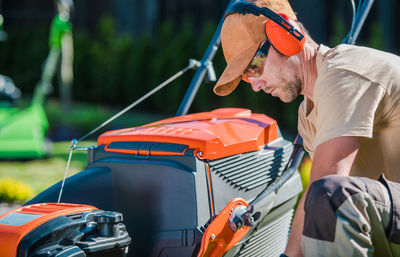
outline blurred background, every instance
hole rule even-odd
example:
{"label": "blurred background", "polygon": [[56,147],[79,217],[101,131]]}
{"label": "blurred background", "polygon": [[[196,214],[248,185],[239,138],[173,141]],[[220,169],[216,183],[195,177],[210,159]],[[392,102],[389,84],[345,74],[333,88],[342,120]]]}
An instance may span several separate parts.
{"label": "blurred background", "polygon": [[[44,105],[50,126],[47,134],[53,145],[51,155],[43,160],[0,161],[0,202],[8,197],[1,198],[2,192],[17,192],[20,187],[32,187],[25,197],[10,196],[8,202],[22,202],[62,178],[68,153],[69,140],[81,136],[123,108],[139,98],[188,64],[189,58],[201,59],[229,1],[225,0],[80,0],[75,2],[71,13],[73,52],[73,81],[68,93],[63,92],[59,69],[52,80],[53,88]],[[50,25],[57,11],[56,0],[1,0],[0,11],[4,19],[2,30],[7,33],[7,39],[0,43],[0,73],[13,79],[23,96],[17,105],[22,108],[29,104],[36,84],[40,79],[44,62],[49,51]],[[232,94],[226,97],[218,97],[212,93],[213,83],[203,83],[189,112],[201,112],[223,107],[240,107],[266,114],[276,119],[287,138],[292,139],[296,133],[298,105],[302,99],[289,104],[283,104],[277,99],[262,93],[256,94],[244,83]],[[332,47],[340,43],[349,29],[352,17],[351,0],[293,0],[289,2],[315,41]],[[175,115],[195,71],[190,71],[147,100],[123,117],[116,120],[106,129],[112,129],[138,125]],[[395,0],[376,0],[356,43],[398,54],[400,50],[399,22],[395,19],[400,8],[400,2]],[[86,156],[78,152],[74,157],[70,175],[84,167]],[[220,49],[213,62],[217,77],[221,74],[226,64]],[[14,189],[17,180],[27,184]],[[8,178],[7,185],[2,189],[2,178]],[[89,145],[96,142],[88,141]]]}

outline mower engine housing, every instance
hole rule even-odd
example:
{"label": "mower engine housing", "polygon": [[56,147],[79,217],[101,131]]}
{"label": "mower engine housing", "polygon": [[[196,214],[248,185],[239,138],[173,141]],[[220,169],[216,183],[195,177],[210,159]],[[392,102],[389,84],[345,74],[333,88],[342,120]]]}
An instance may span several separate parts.
{"label": "mower engine housing", "polygon": [[[283,138],[275,120],[263,114],[253,114],[250,110],[235,108],[226,108],[207,112],[176,117],[138,127],[106,132],[98,138],[98,146],[88,151],[88,165],[86,169],[66,180],[62,198],[62,202],[89,204],[104,209],[123,213],[127,230],[132,237],[133,244],[127,256],[195,256],[199,250],[202,236],[209,223],[233,198],[240,197],[249,202],[282,175],[293,149],[293,144]],[[297,197],[302,189],[300,177],[296,172],[276,193],[276,198],[272,210],[261,214],[259,221],[237,245],[227,252],[224,256],[277,256],[284,250]],[[62,183],[58,183],[31,200],[29,204],[56,200]]]}

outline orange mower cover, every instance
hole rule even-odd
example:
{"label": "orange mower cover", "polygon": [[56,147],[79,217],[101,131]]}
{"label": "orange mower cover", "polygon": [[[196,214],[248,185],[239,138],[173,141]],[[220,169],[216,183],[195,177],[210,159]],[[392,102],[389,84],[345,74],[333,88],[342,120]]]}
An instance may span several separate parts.
{"label": "orange mower cover", "polygon": [[[262,149],[270,142],[278,138],[278,133],[277,124],[275,120],[263,114],[253,114],[249,109],[233,108],[225,108],[207,112],[199,113],[171,118],[148,124],[143,126],[106,132],[98,138],[98,145],[105,145],[105,151],[130,154],[153,155],[176,155],[176,152],[170,153],[165,151],[120,149],[110,147],[111,143],[118,142],[140,141],[143,142],[157,142],[186,145],[188,149],[194,149],[197,156],[201,159],[206,159],[213,160],[241,153],[255,151]],[[180,154],[185,155],[184,151]]]}

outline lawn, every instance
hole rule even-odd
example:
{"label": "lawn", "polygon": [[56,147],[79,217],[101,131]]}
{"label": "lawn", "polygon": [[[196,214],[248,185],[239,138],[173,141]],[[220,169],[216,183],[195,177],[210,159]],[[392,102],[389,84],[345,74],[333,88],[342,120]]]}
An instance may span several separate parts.
{"label": "lawn", "polygon": [[[40,192],[59,181],[63,179],[69,153],[68,149],[71,143],[67,141],[62,142],[56,142],[52,144],[52,152],[50,157],[43,159],[24,161],[0,161],[0,178],[9,177],[13,178],[26,183],[30,185],[36,193]],[[86,165],[86,160],[87,156],[85,151],[74,151],[72,157],[71,163],[68,172],[68,177],[84,169]],[[87,141],[79,144],[81,146],[86,146],[95,145],[96,141]]]}
{"label": "lawn", "polygon": [[[24,182],[31,186],[36,194],[40,192],[59,181],[63,179],[69,153],[70,141],[73,138],[78,138],[90,131],[118,112],[123,108],[112,108],[102,105],[98,105],[83,103],[75,103],[68,113],[62,112],[59,101],[50,98],[46,103],[45,107],[50,126],[48,136],[53,140],[51,153],[48,158],[22,161],[0,161],[0,179],[8,177]],[[91,141],[80,142],[78,146],[87,146],[96,145],[96,138],[101,134],[108,130],[141,125],[165,118],[165,115],[159,115],[152,113],[143,113],[132,110],[117,119],[87,139]],[[87,155],[85,151],[73,151],[72,160],[68,172],[68,176],[75,174],[85,168]]]}

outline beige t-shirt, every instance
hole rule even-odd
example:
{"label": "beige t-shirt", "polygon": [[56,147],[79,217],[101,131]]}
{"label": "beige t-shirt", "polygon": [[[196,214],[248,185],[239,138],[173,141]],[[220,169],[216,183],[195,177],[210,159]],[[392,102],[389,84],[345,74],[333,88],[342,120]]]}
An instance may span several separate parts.
{"label": "beige t-shirt", "polygon": [[314,86],[313,95],[313,101],[307,98],[302,103],[299,108],[298,127],[299,133],[303,137],[305,149],[309,152],[312,159],[315,150],[318,145],[330,139],[341,136],[361,136],[361,145],[351,172],[352,175],[376,178],[383,173],[390,180],[400,182],[400,57],[370,48],[347,45],[340,45],[331,49],[321,44],[317,54],[317,67],[318,77]]}

